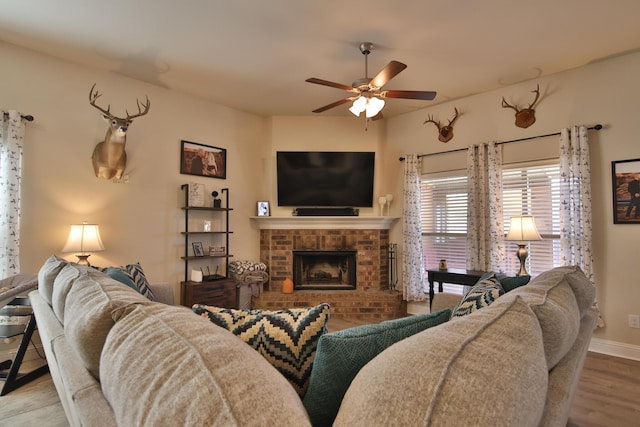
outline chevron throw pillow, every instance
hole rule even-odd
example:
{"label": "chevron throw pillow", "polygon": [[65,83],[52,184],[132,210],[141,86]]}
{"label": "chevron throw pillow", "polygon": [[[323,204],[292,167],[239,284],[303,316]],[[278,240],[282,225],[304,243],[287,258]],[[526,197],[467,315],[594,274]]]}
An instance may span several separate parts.
{"label": "chevron throw pillow", "polygon": [[149,283],[140,264],[136,263],[120,267],[106,267],[101,270],[113,279],[118,281],[132,288],[152,301],[155,299]]}
{"label": "chevron throw pillow", "polygon": [[488,306],[494,302],[497,298],[505,293],[494,272],[492,272],[482,276],[479,280],[460,301],[454,309],[452,313],[451,318],[464,316],[480,309]]}
{"label": "chevron throw pillow", "polygon": [[330,307],[327,303],[308,308],[295,308],[275,311],[232,309],[195,304],[192,309],[195,313],[207,318],[217,325],[229,330],[256,350],[280,372],[291,384],[301,397],[306,393],[319,338],[325,333],[330,311]]}

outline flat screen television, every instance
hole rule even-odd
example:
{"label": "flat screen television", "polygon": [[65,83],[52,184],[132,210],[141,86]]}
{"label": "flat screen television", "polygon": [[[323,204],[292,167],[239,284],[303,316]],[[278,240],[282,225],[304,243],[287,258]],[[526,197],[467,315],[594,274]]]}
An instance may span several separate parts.
{"label": "flat screen television", "polygon": [[373,207],[374,168],[375,158],[375,152],[335,152],[281,151],[277,154],[277,193],[279,206],[308,207]]}

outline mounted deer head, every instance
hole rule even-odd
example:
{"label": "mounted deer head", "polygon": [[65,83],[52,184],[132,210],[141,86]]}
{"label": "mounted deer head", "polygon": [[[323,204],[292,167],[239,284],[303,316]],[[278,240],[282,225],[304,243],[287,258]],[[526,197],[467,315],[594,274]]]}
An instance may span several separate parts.
{"label": "mounted deer head", "polygon": [[506,102],[503,96],[502,100],[502,104],[503,108],[511,108],[515,110],[515,125],[522,128],[526,128],[532,125],[536,120],[535,115],[535,111],[534,107],[540,96],[539,83],[536,90],[531,92],[536,94],[535,98],[528,108],[519,109],[517,106],[513,106]]}
{"label": "mounted deer head", "polygon": [[445,143],[451,140],[454,136],[453,131],[453,126],[455,122],[459,116],[459,111],[454,107],[455,116],[451,119],[450,118],[448,125],[444,126],[441,125],[440,121],[435,121],[431,115],[427,115],[427,120],[424,121],[423,124],[428,123],[433,123],[438,129],[439,135],[438,140]]}
{"label": "mounted deer head", "polygon": [[89,99],[90,105],[97,109],[102,113],[103,117],[109,124],[104,141],[97,144],[94,149],[92,156],[92,160],[95,174],[97,178],[111,179],[113,178],[120,179],[125,168],[126,164],[126,154],[125,150],[126,140],[126,133],[133,119],[144,115],[148,113],[150,106],[150,102],[147,96],[146,103],[142,103],[137,99],[138,113],[131,116],[126,110],[127,118],[120,118],[110,113],[110,104],[106,110],[96,105],[96,101],[101,95],[97,90],[93,91],[96,85],[95,83],[90,90]]}

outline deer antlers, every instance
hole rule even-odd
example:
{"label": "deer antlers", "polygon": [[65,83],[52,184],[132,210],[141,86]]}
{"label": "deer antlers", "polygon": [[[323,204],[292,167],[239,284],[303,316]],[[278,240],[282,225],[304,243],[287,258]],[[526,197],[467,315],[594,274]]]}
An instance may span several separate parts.
{"label": "deer antlers", "polygon": [[135,118],[142,116],[148,113],[150,106],[150,100],[146,96],[146,102],[142,103],[137,99],[136,99],[138,110],[138,114],[130,115],[126,109],[127,118],[119,118],[114,115],[110,112],[110,103],[106,110],[96,105],[96,100],[103,95],[99,93],[97,89],[95,89],[96,84],[94,84],[90,90],[89,99],[90,105],[97,109],[101,112],[107,117],[111,119],[118,119],[130,122]]}
{"label": "deer antlers", "polygon": [[536,120],[535,115],[535,111],[534,107],[540,96],[539,84],[538,83],[536,90],[530,92],[536,93],[535,98],[528,108],[524,108],[520,109],[516,106],[512,106],[506,101],[504,97],[502,99],[502,108],[512,108],[515,112],[515,125],[522,128],[526,128],[532,125]]}
{"label": "deer antlers", "polygon": [[433,123],[438,129],[439,135],[438,140],[445,143],[449,141],[453,138],[453,126],[459,116],[459,111],[454,107],[455,116],[451,119],[450,118],[448,125],[444,126],[441,125],[440,121],[435,121],[431,115],[428,115],[426,120],[422,124]]}

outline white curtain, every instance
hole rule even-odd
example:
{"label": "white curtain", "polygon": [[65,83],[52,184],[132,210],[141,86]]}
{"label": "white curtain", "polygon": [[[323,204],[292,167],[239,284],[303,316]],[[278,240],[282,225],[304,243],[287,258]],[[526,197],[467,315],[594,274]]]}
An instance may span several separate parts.
{"label": "white curtain", "polygon": [[19,260],[20,203],[20,194],[22,151],[25,127],[20,114],[13,110],[6,114],[2,111],[2,124],[0,128],[0,263],[0,278],[5,278],[19,273],[20,269]]}
{"label": "white curtain", "polygon": [[502,198],[502,169],[500,151],[498,145],[494,142],[470,145],[467,152],[468,195],[467,230],[467,269],[485,271],[504,271],[504,256],[505,252]]}
{"label": "white curtain", "polygon": [[422,244],[420,211],[421,197],[420,187],[421,161],[416,154],[405,154],[404,185],[403,195],[404,200],[403,213],[403,271],[402,278],[404,299],[408,301],[423,301],[429,298],[425,290],[425,274]]}
{"label": "white curtain", "polygon": [[[592,225],[591,178],[587,128],[583,126],[562,129],[560,133],[560,173],[561,179],[560,194],[561,198],[560,225],[560,253],[562,265],[578,265],[593,283]],[[599,316],[597,327],[604,327],[604,320]]]}

